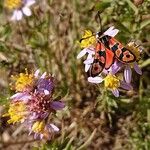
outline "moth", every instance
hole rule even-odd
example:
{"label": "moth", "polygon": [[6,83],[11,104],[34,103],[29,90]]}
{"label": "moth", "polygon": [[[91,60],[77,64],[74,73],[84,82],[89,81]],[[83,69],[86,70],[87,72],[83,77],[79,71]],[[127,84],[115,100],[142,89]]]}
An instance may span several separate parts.
{"label": "moth", "polygon": [[89,70],[89,75],[93,77],[94,77],[100,74],[103,70],[104,69],[109,69],[112,65],[114,63],[115,59],[118,59],[120,62],[125,63],[131,63],[135,61],[136,60],[136,56],[128,49],[122,44],[113,37],[120,31],[118,29],[114,29],[114,27],[110,27],[109,29],[102,34],[101,32],[96,33],[97,41],[95,48],[95,55],[94,60]]}

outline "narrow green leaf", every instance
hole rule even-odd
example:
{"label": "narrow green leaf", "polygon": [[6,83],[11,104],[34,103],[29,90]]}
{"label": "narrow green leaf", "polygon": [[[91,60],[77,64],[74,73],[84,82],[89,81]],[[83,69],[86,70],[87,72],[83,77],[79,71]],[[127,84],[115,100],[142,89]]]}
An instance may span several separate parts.
{"label": "narrow green leaf", "polygon": [[138,14],[138,8],[129,0],[125,0],[128,4],[133,10],[135,13],[136,14]]}
{"label": "narrow green leaf", "polygon": [[142,68],[147,66],[150,65],[150,58],[146,60],[139,66]]}
{"label": "narrow green leaf", "polygon": [[107,8],[110,7],[112,1],[110,0],[105,0],[107,1],[102,1],[96,4],[95,6],[95,10],[99,11],[103,11]]}
{"label": "narrow green leaf", "polygon": [[142,21],[140,25],[140,29],[142,29],[148,25],[150,24],[150,20],[146,20]]}

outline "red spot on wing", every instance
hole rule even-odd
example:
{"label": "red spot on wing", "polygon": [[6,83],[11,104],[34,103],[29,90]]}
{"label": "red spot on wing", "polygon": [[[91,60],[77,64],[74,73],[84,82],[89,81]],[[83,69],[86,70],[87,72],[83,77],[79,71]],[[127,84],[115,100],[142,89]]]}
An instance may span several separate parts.
{"label": "red spot on wing", "polygon": [[122,53],[121,49],[117,49],[115,52],[115,54],[117,57],[121,57],[120,56]]}
{"label": "red spot on wing", "polygon": [[112,46],[116,44],[117,42],[118,44],[118,48],[121,49],[124,47],[120,42],[115,39],[116,38],[111,37],[111,40],[110,38],[109,42],[111,45]]}
{"label": "red spot on wing", "polygon": [[106,57],[105,68],[108,69],[110,68],[114,61],[114,53],[110,50],[106,48],[105,53],[106,51]]}
{"label": "red spot on wing", "polygon": [[123,56],[122,61],[127,63],[130,62],[134,62],[135,61],[135,57],[130,51],[126,50],[127,51],[123,52]]}

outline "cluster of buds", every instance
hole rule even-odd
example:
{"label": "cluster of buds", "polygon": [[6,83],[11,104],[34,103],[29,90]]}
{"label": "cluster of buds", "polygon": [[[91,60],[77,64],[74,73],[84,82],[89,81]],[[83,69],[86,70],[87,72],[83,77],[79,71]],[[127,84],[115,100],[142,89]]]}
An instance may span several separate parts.
{"label": "cluster of buds", "polygon": [[[103,82],[104,80],[104,87],[109,90],[113,93],[115,97],[119,97],[119,89],[132,90],[131,82],[132,76],[132,70],[130,69],[134,68],[134,69],[137,73],[141,75],[142,73],[141,69],[139,67],[137,62],[139,61],[142,50],[142,48],[141,47],[137,45],[135,41],[131,41],[124,47],[133,54],[135,58],[136,58],[134,62],[130,63],[126,63],[114,57],[112,65],[107,69],[104,68],[102,72],[96,76],[95,77],[89,76],[88,79],[89,82],[98,84]],[[77,59],[79,59],[85,55],[87,54],[88,55],[86,59],[83,63],[85,64],[85,72],[88,72],[91,68],[93,64],[96,54],[96,45],[98,41],[99,43],[99,37],[97,32],[97,34],[93,34],[92,31],[88,30],[85,30],[85,32],[83,36],[82,37],[83,40],[80,41],[80,45],[83,50],[77,55]],[[113,26],[103,33],[103,36],[107,35],[111,37],[114,37],[119,31],[117,28],[116,30]],[[108,60],[110,58],[105,58],[106,61],[106,59]],[[122,71],[123,73],[123,74],[121,73]]]}
{"label": "cluster of buds", "polygon": [[30,134],[34,132],[34,138],[40,138],[51,139],[51,138],[54,134],[54,132],[58,132],[59,128],[53,124],[51,122],[51,115],[57,111],[63,109],[65,106],[63,102],[61,101],[56,101],[53,97],[54,88],[55,86],[54,77],[53,77],[45,72],[44,74],[40,75],[39,69],[34,73],[29,74],[26,70],[26,73],[21,73],[17,76],[12,77],[15,82],[11,84],[17,93],[10,97],[11,100],[8,111],[4,116],[7,116],[11,118],[8,121],[8,123],[22,123],[30,130]]}

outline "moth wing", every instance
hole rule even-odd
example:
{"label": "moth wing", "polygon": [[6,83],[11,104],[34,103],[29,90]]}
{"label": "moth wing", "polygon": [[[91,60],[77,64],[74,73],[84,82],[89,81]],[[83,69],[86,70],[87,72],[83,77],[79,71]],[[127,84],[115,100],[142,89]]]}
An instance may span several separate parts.
{"label": "moth wing", "polygon": [[114,52],[116,58],[120,61],[124,63],[131,63],[135,61],[136,60],[136,56],[128,49],[124,47],[121,43],[114,38],[113,37],[109,40],[110,46],[110,50],[111,48],[112,52]]}
{"label": "moth wing", "polygon": [[115,56],[114,52],[113,52],[109,49],[106,48],[105,50],[106,54],[106,60],[105,65],[105,69],[109,69],[114,62],[114,56]]}
{"label": "moth wing", "polygon": [[106,60],[106,54],[104,45],[100,42],[98,42],[96,46],[96,49],[94,61],[91,66],[89,71],[89,75],[93,77],[94,77],[100,74],[103,70],[105,66]]}

